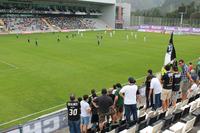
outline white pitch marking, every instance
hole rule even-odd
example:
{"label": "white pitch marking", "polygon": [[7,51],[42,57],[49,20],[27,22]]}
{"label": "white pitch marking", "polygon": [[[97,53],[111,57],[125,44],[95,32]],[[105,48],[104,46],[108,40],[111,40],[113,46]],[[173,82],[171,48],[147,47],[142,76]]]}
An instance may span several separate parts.
{"label": "white pitch marking", "polygon": [[5,61],[1,60],[0,61],[0,62],[5,64],[13,68],[18,69],[18,67]]}

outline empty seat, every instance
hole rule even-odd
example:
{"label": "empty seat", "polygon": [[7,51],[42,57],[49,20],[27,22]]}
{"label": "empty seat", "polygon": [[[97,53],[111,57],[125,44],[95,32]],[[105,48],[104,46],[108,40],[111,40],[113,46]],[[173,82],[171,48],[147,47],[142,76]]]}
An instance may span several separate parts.
{"label": "empty seat", "polygon": [[183,101],[182,104],[183,107],[188,104],[188,101],[190,100],[187,99]]}
{"label": "empty seat", "polygon": [[163,119],[166,115],[166,111],[161,113],[158,115],[158,120],[159,120]]}
{"label": "empty seat", "polygon": [[152,133],[152,127],[150,126],[147,127],[139,131],[139,133]]}
{"label": "empty seat", "polygon": [[138,123],[138,126],[137,131],[139,131],[147,127],[147,120],[143,120],[145,121],[141,121],[139,125]]}
{"label": "empty seat", "polygon": [[190,112],[192,112],[196,110],[197,108],[197,102],[195,101],[192,102],[188,104],[192,107],[190,107]]}
{"label": "empty seat", "polygon": [[146,116],[146,120],[147,119],[154,115],[155,112],[153,111],[149,111]]}
{"label": "empty seat", "polygon": [[157,121],[157,119],[158,115],[153,115],[155,116],[151,116],[148,120],[148,125],[151,125]]}
{"label": "empty seat", "polygon": [[184,123],[178,122],[176,124],[172,125],[169,129],[175,133],[183,133],[183,132],[185,125]]}
{"label": "empty seat", "polygon": [[152,127],[152,133],[156,133],[160,132],[163,126],[163,120],[160,120],[156,122],[151,125]]}
{"label": "empty seat", "polygon": [[127,133],[135,133],[136,131],[136,126],[134,126],[130,128],[127,130]]}
{"label": "empty seat", "polygon": [[195,99],[194,95],[193,97],[190,97],[188,103],[190,103],[194,101]]}
{"label": "empty seat", "polygon": [[162,132],[163,133],[174,133],[174,132],[167,129]]}
{"label": "empty seat", "polygon": [[179,98],[177,99],[177,103],[181,102],[182,100],[183,99]]}
{"label": "empty seat", "polygon": [[145,120],[146,116],[147,115],[142,115],[144,116],[140,116],[138,119],[138,123],[139,123],[144,120]]}
{"label": "empty seat", "polygon": [[200,106],[200,98],[199,98],[195,100],[197,103],[197,108],[199,108]]}
{"label": "empty seat", "polygon": [[106,132],[109,133],[115,133],[115,129],[111,130],[113,131]]}
{"label": "empty seat", "polygon": [[173,112],[174,118],[173,116],[172,123],[176,123],[179,119],[180,120],[181,117],[183,112],[182,110],[175,110],[177,111]]}
{"label": "empty seat", "polygon": [[200,109],[195,110],[197,111],[192,112],[192,115],[196,117],[196,119],[194,125],[196,126],[200,121]]}
{"label": "empty seat", "polygon": [[175,108],[174,107],[170,107],[166,113],[166,116],[170,115],[174,112]]}
{"label": "empty seat", "polygon": [[189,113],[190,109],[190,106],[188,106],[184,108],[182,115],[182,117],[186,117]]}
{"label": "empty seat", "polygon": [[192,130],[193,127],[196,119],[196,117],[191,115],[186,117],[182,119],[181,118],[181,122],[185,123],[185,126],[183,132],[186,133]]}
{"label": "empty seat", "polygon": [[176,104],[175,110],[179,109],[184,106],[183,105],[183,104],[184,103],[180,102]]}
{"label": "empty seat", "polygon": [[173,115],[169,115],[163,119],[163,125],[162,130],[168,129],[171,125],[173,117]]}
{"label": "empty seat", "polygon": [[127,124],[123,124],[125,125],[122,125],[117,128],[116,128],[115,132],[118,133],[126,129],[127,128]]}

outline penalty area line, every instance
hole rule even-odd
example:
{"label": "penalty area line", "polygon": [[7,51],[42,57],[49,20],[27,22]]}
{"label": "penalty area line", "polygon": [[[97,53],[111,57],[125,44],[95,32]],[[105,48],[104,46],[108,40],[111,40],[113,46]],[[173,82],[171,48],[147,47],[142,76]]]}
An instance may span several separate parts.
{"label": "penalty area line", "polygon": [[0,60],[0,62],[9,66],[15,69],[18,69],[18,67],[14,65],[3,60]]}

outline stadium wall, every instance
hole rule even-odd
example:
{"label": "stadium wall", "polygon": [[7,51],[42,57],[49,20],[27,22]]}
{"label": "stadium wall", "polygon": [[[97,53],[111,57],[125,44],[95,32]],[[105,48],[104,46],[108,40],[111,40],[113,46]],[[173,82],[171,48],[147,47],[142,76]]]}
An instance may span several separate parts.
{"label": "stadium wall", "polygon": [[102,10],[103,15],[101,16],[100,17],[101,21],[102,20],[112,28],[115,28],[115,9],[116,9],[115,5],[108,5],[110,6],[106,5],[108,6],[104,6],[103,5]]}
{"label": "stadium wall", "polygon": [[131,20],[131,5],[128,3],[117,3],[116,6],[122,6],[123,10],[123,17],[122,15],[123,23],[123,27],[125,28],[130,26]]}

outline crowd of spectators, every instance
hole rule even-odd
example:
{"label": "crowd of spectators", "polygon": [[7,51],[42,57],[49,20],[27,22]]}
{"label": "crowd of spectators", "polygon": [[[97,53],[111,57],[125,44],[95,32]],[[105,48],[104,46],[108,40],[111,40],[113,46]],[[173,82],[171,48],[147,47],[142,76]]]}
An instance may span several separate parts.
{"label": "crowd of spectators", "polygon": [[53,29],[57,30],[61,30],[78,29],[94,29],[95,21],[94,21],[91,19],[84,18],[80,17],[48,17],[44,18],[34,17],[18,17],[15,16],[11,17],[6,17],[0,18],[4,24],[5,29],[10,32],[24,32],[29,31],[27,32],[40,31],[48,31],[53,28]]}
{"label": "crowd of spectators", "polygon": [[34,31],[45,31],[49,30],[49,28],[47,24],[41,19],[43,18],[39,18],[25,17],[8,17],[6,18],[2,18],[2,19],[4,22],[5,26],[8,31],[15,32]]}
{"label": "crowd of spectators", "polygon": [[[119,83],[115,84],[111,89],[107,89],[103,88],[99,97],[94,88],[91,92],[90,96],[86,95],[79,97],[76,101],[75,95],[72,94],[70,97],[70,101],[67,102],[68,116],[69,127],[70,133],[104,132],[109,122],[114,126],[115,124],[117,125],[125,119],[127,129],[134,122],[135,124],[139,122],[138,110],[142,104],[146,111],[150,109],[150,110],[155,111],[159,110],[163,112],[167,111],[170,108],[176,107],[177,100],[181,100],[183,101],[190,98],[200,92],[200,85],[199,81],[200,77],[200,57],[197,62],[196,69],[191,62],[189,66],[182,59],[178,61],[178,65],[166,65],[163,70],[164,70],[161,74],[161,76],[154,76],[153,72],[150,68],[147,72],[146,80],[144,81],[146,90],[145,96],[141,96],[140,89],[136,83],[136,80],[132,77],[128,77],[128,84],[123,86]],[[89,129],[89,124],[91,126]]]}
{"label": "crowd of spectators", "polygon": [[93,29],[94,27],[94,22],[91,20],[85,19],[87,18],[77,17],[47,17],[49,18],[44,18],[46,19],[49,24],[50,22],[50,24],[55,26],[58,27],[63,30],[72,29]]}

